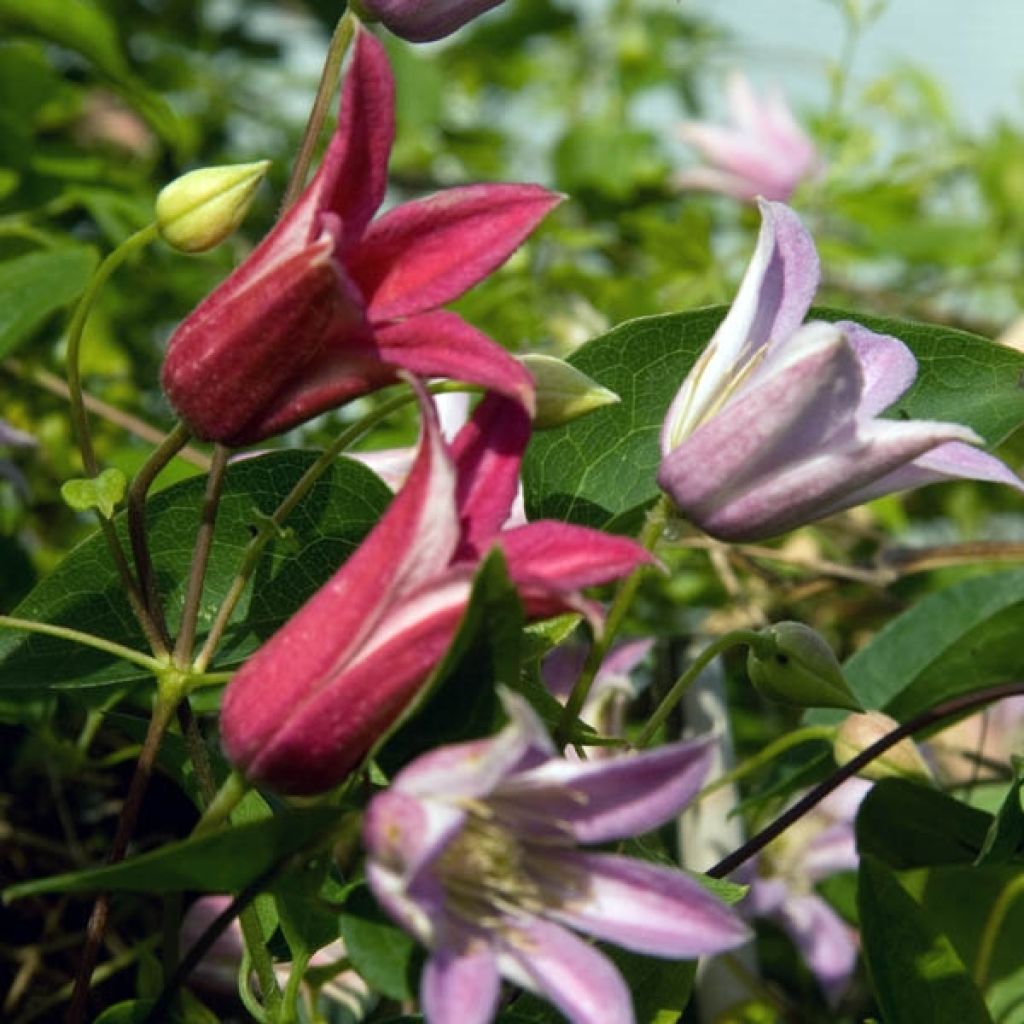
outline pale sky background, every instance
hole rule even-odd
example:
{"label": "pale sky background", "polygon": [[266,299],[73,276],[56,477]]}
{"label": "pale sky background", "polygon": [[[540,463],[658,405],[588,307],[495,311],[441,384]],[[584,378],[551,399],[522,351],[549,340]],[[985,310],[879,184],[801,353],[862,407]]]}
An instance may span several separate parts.
{"label": "pale sky background", "polygon": [[[1019,123],[1024,122],[1024,0],[891,0],[883,14],[865,30],[854,66],[853,82],[865,82],[907,59],[928,69],[943,82],[958,122],[972,129],[984,129],[999,114]],[[844,28],[836,3],[820,0],[679,0],[685,10],[710,14],[737,32],[737,43],[749,46],[749,69],[754,77],[776,80],[799,102],[821,88],[820,61],[823,56],[836,58],[841,50]]]}

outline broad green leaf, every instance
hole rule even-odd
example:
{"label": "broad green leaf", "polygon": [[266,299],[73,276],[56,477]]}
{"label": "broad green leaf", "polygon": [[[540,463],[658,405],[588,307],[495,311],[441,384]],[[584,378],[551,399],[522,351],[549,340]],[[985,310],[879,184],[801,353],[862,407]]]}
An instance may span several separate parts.
{"label": "broad green leaf", "polygon": [[[927,596],[883,628],[843,665],[847,681],[865,707],[882,709],[900,721],[953,696],[1020,678],[1020,635],[1024,624],[1024,570],[1009,570],[969,579]],[[813,721],[829,721],[834,716],[817,711],[808,717]]]}
{"label": "broad green leaf", "polygon": [[414,939],[394,924],[379,907],[366,886],[361,884],[354,889],[345,903],[340,920],[341,934],[353,966],[372,988],[393,999],[404,1000],[415,998],[418,988],[418,977],[423,958],[422,951]]}
{"label": "broad green leaf", "polygon": [[92,892],[102,890],[144,892],[236,892],[286,858],[307,849],[326,837],[338,820],[337,809],[320,807],[291,810],[267,819],[231,827],[215,833],[170,844],[122,863],[77,871],[18,884],[3,891],[5,903],[42,892]]}
{"label": "broad green leaf", "polygon": [[1022,789],[1024,789],[1024,758],[1013,756],[1014,778],[999,809],[996,814],[989,829],[976,862],[978,867],[1005,863],[1024,851],[1024,809],[1022,809]]}
{"label": "broad green leaf", "polygon": [[77,478],[66,481],[61,487],[61,494],[66,504],[76,511],[86,511],[96,508],[107,519],[111,518],[116,507],[124,497],[127,485],[126,477],[120,469],[110,468],[103,471],[94,478]]}
{"label": "broad green leaf", "polygon": [[51,315],[72,301],[85,289],[97,262],[95,252],[90,248],[75,246],[35,252],[0,263],[0,359],[10,355]]}
{"label": "broad green leaf", "polygon": [[887,1024],[993,1024],[984,1002],[947,936],[937,928],[922,908],[904,889],[894,874],[880,861],[870,855],[862,857],[859,875],[859,912],[863,945],[873,990]]}
{"label": "broad green leaf", "polygon": [[[523,469],[527,507],[531,518],[550,517],[596,526],[631,526],[638,510],[658,496],[655,476],[660,457],[658,439],[662,420],[676,391],[724,315],[727,307],[711,307],[694,311],[632,320],[581,347],[568,361],[622,398],[620,404],[595,411],[582,420],[533,436]],[[992,446],[1024,423],[1024,390],[1017,385],[1024,370],[1024,355],[976,336],[948,328],[858,315],[834,310],[815,309],[810,317],[855,320],[878,332],[894,335],[907,343],[918,358],[919,374],[910,391],[888,412],[894,416],[956,421],[972,427]]]}
{"label": "broad green leaf", "polygon": [[495,550],[485,560],[477,572],[467,609],[454,640],[415,704],[380,751],[377,760],[389,775],[416,756],[441,744],[456,742],[491,735],[504,718],[495,688],[498,684],[513,687],[518,683],[523,616],[518,594],[508,578],[505,563],[500,551]]}
{"label": "broad green leaf", "polygon": [[881,860],[898,870],[938,865],[973,863],[981,849],[993,817],[929,787],[899,779],[885,779],[874,785],[860,805],[856,822],[857,850]]}
{"label": "broad green leaf", "polygon": [[[156,1003],[153,999],[139,999],[119,1003],[108,1008],[95,1018],[93,1024],[150,1024],[150,1014]],[[181,992],[179,1005],[169,1010],[169,1016],[162,1018],[164,1024],[218,1024],[219,1018],[186,989]]]}
{"label": "broad green leaf", "polygon": [[[285,531],[267,547],[229,628],[216,665],[221,668],[237,665],[304,603],[341,565],[378,519],[392,495],[378,478],[358,463],[340,459],[317,483],[288,519]],[[228,468],[212,549],[199,622],[200,638],[206,633],[234,577],[246,544],[316,457],[315,453],[290,451],[240,461]],[[103,539],[96,534],[77,547],[14,611],[15,616],[72,627],[145,649]],[[34,690],[105,686],[146,678],[144,671],[78,645],[3,629],[0,633],[0,690]],[[171,631],[179,622],[205,479],[197,476],[154,495],[148,506],[150,548]],[[125,516],[114,518],[120,537],[128,551]]]}

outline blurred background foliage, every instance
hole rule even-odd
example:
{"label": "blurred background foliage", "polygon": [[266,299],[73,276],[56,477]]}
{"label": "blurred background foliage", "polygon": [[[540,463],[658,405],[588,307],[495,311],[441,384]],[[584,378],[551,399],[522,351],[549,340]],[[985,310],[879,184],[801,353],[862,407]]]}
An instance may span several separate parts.
{"label": "blurred background foliage", "polygon": [[[0,474],[0,611],[7,611],[93,527],[60,500],[60,483],[81,472],[64,398],[62,357],[68,310],[100,256],[151,220],[154,196],[166,182],[192,167],[272,158],[273,168],[242,231],[211,254],[188,258],[157,243],[122,269],[104,291],[89,325],[82,358],[101,464],[134,471],[173,418],[157,384],[162,350],[176,323],[236,265],[273,222],[340,4],[334,0],[0,0],[0,417],[37,441],[0,454],[18,473]],[[511,349],[565,354],[624,319],[730,301],[757,231],[756,212],[728,198],[679,191],[673,177],[689,156],[674,132],[681,119],[720,113],[724,70],[757,62],[757,39],[740,39],[710,4],[672,0],[510,0],[440,45],[418,48],[387,38],[398,85],[398,130],[388,202],[478,180],[533,180],[565,192],[569,198],[509,263],[457,304],[464,316]],[[802,186],[793,202],[818,240],[825,272],[822,305],[949,324],[1022,346],[1014,322],[1024,303],[1024,117],[968,129],[953,114],[942,83],[906,61],[865,82],[851,74],[860,41],[884,5],[853,0],[821,0],[845,26],[844,50],[821,54],[815,102],[795,106],[824,157],[824,174]],[[650,675],[654,695],[677,674],[690,636],[787,617],[818,625],[844,656],[919,594],[980,569],[951,558],[927,575],[893,560],[908,548],[985,540],[1024,541],[1024,523],[1012,492],[963,483],[882,501],[786,539],[773,561],[679,535],[672,576],[650,580],[633,616],[632,631],[665,637]],[[737,687],[736,733],[741,750],[755,750],[794,722]],[[273,443],[318,445],[367,409],[367,398]],[[790,992],[807,995],[803,1020],[831,1020],[796,959],[780,955],[777,973]],[[416,432],[411,414],[373,437],[374,447],[409,442]],[[202,468],[200,445],[160,478],[166,484]],[[1011,440],[1003,454],[1019,470],[1024,446]],[[31,772],[33,750],[25,748],[20,769]],[[842,566],[883,566],[850,574]]]}

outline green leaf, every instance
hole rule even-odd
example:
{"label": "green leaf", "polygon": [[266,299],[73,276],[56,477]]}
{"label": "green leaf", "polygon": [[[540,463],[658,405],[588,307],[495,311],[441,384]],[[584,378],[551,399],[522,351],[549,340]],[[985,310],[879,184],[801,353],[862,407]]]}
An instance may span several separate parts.
{"label": "green leaf", "polygon": [[448,743],[459,742],[492,734],[505,718],[494,687],[501,685],[515,689],[519,679],[523,616],[517,591],[508,578],[504,559],[499,549],[493,549],[477,571],[467,608],[455,637],[444,658],[422,691],[421,695],[377,755],[378,764],[390,775],[424,751]]}
{"label": "green leaf", "polygon": [[[392,496],[383,483],[364,466],[341,459],[326,472],[287,520],[288,536],[270,541],[228,630],[215,667],[236,666],[296,611],[339,567],[376,522]],[[265,516],[269,516],[316,457],[316,453],[288,451],[245,460],[229,466],[219,511],[199,621],[200,640],[208,629],[235,576],[244,549]],[[144,650],[144,644],[103,539],[97,533],[81,544],[11,614],[72,627]],[[72,643],[5,630],[0,632],[0,690],[47,690],[107,686],[146,678],[144,670]],[[147,509],[151,554],[171,631],[175,633],[180,618],[205,479],[195,476],[152,497]],[[118,533],[128,551],[125,516],[115,517]]]}
{"label": "green leaf", "polygon": [[981,849],[993,817],[929,787],[899,779],[884,779],[872,787],[860,806],[856,822],[856,837],[859,851],[884,861],[895,869],[901,870],[935,865],[972,864]]}
{"label": "green leaf", "polygon": [[947,936],[938,930],[922,908],[903,888],[894,874],[878,860],[869,855],[862,857],[859,875],[859,912],[865,956],[873,989],[886,1024],[993,1024],[984,1002]]}
{"label": "green leaf", "polygon": [[[149,1016],[156,1003],[153,999],[140,999],[122,1002],[108,1008],[95,1018],[94,1024],[149,1024]],[[218,1024],[219,1018],[205,1006],[188,990],[183,990],[180,995],[180,1005],[169,1009],[169,1016],[161,1019],[167,1024]]]}
{"label": "green leaf", "polygon": [[1024,810],[1021,803],[1024,784],[1024,758],[1015,755],[1012,759],[1014,771],[1014,778],[1003,801],[985,837],[983,845],[975,863],[979,867],[1006,863],[1017,856],[1024,848]]}
{"label": "green leaf", "polygon": [[[901,721],[944,700],[1019,677],[1021,631],[1024,627],[1024,570],[1010,570],[964,580],[944,590],[929,595],[888,624],[843,665],[848,684],[866,708],[879,708]],[[808,716],[810,721],[830,721],[830,714],[817,712]]]}
{"label": "green leaf", "polygon": [[127,485],[126,477],[120,469],[108,468],[93,478],[80,478],[70,479],[61,485],[61,495],[67,505],[77,511],[87,511],[94,508],[99,510],[105,519],[110,519],[116,506],[123,500]]}
{"label": "green leaf", "polygon": [[[672,398],[724,315],[727,307],[711,307],[694,311],[632,320],[581,347],[568,362],[620,396],[622,403],[597,410],[582,420],[533,436],[523,468],[527,508],[530,518],[550,517],[599,527],[629,528],[640,509],[658,496],[655,476],[660,457],[658,439],[661,425]],[[972,427],[992,446],[1024,423],[1024,390],[1017,385],[1024,370],[1024,355],[974,335],[942,327],[865,316],[828,309],[813,309],[810,317],[854,320],[878,332],[894,335],[907,343],[917,356],[920,371],[910,391],[890,411],[890,415],[955,421]]]}
{"label": "green leaf", "polygon": [[418,977],[423,958],[422,950],[415,941],[386,917],[364,884],[355,888],[347,899],[340,918],[341,933],[352,965],[371,987],[389,998],[403,1000],[415,998],[418,988]]}
{"label": "green leaf", "polygon": [[170,844],[122,863],[77,871],[18,884],[3,891],[3,900],[9,902],[34,894],[53,892],[92,892],[100,890],[143,892],[236,892],[283,860],[312,846],[329,835],[339,818],[337,809],[321,807],[291,810],[263,820],[231,827],[215,833]]}
{"label": "green leaf", "polygon": [[92,248],[73,246],[31,253],[0,263],[0,359],[8,356],[32,336],[33,332],[52,314],[66,305],[83,292],[96,266],[97,258]]}

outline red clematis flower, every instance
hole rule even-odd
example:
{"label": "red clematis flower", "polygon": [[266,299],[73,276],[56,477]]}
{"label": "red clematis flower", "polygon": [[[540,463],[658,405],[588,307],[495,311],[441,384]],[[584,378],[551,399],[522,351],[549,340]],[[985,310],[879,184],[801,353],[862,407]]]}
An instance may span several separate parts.
{"label": "red clematis flower", "polygon": [[424,377],[443,376],[478,384],[532,406],[532,378],[507,352],[455,314],[439,310],[501,265],[561,198],[537,186],[504,184],[457,187],[400,206],[372,220],[385,195],[388,159],[394,135],[394,82],[383,48],[371,35],[360,31],[343,92],[338,126],[319,170],[301,197],[245,262],[182,323],[171,339],[161,380],[172,405],[198,436],[232,445],[253,443],[393,381],[399,368]]}
{"label": "red clematis flower", "polygon": [[444,442],[431,398],[422,393],[423,433],[416,461],[407,481],[373,531],[337,574],[247,662],[228,685],[222,709],[222,737],[229,757],[249,779],[284,793],[303,794],[324,791],[342,780],[407,707],[452,640],[469,599],[474,571],[489,547],[500,546],[529,618],[542,618],[575,608],[596,614],[579,589],[622,577],[652,556],[633,541],[576,526],[543,521],[502,531],[516,492],[520,460],[529,435],[529,418],[518,402],[494,394],[485,399],[450,448]]}

